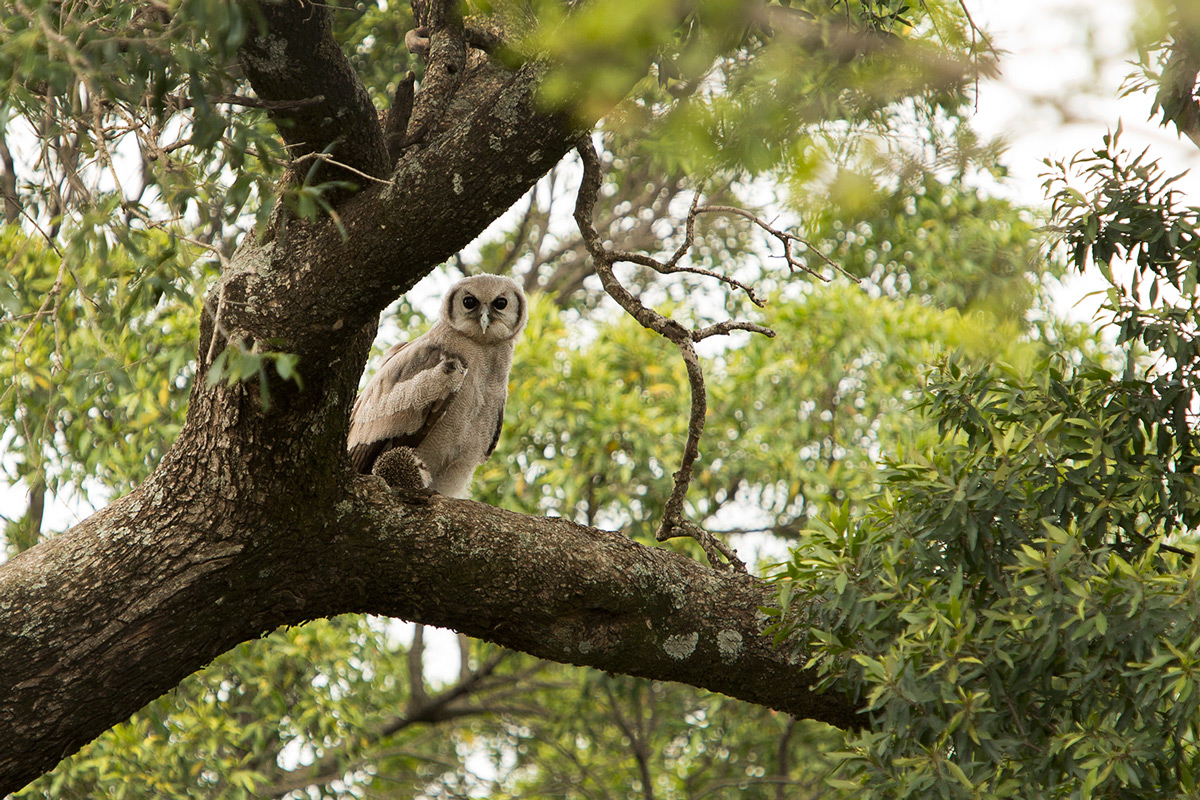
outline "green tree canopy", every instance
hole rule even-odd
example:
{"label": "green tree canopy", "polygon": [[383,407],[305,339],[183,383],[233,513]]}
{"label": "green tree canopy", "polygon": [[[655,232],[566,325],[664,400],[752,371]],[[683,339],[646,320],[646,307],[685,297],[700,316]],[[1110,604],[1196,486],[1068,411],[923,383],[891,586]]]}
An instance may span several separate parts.
{"label": "green tree canopy", "polygon": [[[1193,774],[1189,531],[1192,524],[1193,220],[1149,161],[1123,156],[1114,139],[1055,186],[1055,221],[1074,267],[1093,261],[1113,280],[1118,352],[1049,315],[1044,287],[1067,266],[1041,244],[1036,214],[982,192],[979,175],[1003,176],[1000,149],[969,131],[973,81],[995,69],[990,42],[960,3],[808,2],[314,4],[196,1],[176,4],[19,2],[3,12],[0,40],[0,187],[5,199],[0,367],[6,477],[29,492],[30,506],[8,520],[0,593],[0,790],[16,790],[84,747],[23,792],[25,797],[712,796],[808,796],[839,789],[883,795],[1186,794]],[[418,279],[481,271],[511,273],[532,295],[530,324],[518,350],[500,449],[476,476],[474,502],[396,498],[378,478],[350,476],[344,455],[347,415],[378,327],[383,347],[427,325]],[[1176,10],[1145,64],[1165,117],[1187,133],[1188,16]],[[724,562],[712,533],[748,552],[762,540],[795,548],[775,587]],[[45,530],[44,498],[74,489],[107,506],[69,531]],[[461,630],[459,669],[430,679],[426,633],[394,619]],[[1108,267],[1115,256],[1137,264],[1130,282]]]}

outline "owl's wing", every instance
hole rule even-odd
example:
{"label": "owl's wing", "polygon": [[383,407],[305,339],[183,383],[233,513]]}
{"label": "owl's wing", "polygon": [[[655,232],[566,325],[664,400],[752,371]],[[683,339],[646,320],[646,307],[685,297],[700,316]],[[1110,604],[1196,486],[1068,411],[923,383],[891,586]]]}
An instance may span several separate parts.
{"label": "owl's wing", "polygon": [[417,447],[441,418],[452,399],[461,386],[466,373],[466,359],[423,337],[412,342],[397,344],[386,353],[381,367],[359,396],[352,411],[348,448],[355,471],[369,474],[379,455],[394,447]]}
{"label": "owl's wing", "polygon": [[502,402],[499,409],[496,424],[492,438],[488,448],[484,457],[490,457],[496,448],[503,425],[505,406],[505,402]]}

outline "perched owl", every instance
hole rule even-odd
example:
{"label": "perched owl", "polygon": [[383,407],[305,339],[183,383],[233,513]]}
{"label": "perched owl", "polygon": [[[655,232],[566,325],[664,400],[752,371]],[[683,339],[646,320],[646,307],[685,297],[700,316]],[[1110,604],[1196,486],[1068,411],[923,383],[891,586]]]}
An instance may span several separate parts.
{"label": "perched owl", "polygon": [[465,497],[475,469],[494,451],[500,432],[515,341],[527,321],[526,299],[519,285],[507,277],[480,274],[455,283],[443,300],[439,322],[413,341],[396,345],[386,352],[382,366],[358,397],[352,413],[347,447],[354,467],[359,473],[371,473],[381,454],[396,448],[411,448],[418,460],[416,475],[422,461],[430,478],[427,488],[453,497]]}

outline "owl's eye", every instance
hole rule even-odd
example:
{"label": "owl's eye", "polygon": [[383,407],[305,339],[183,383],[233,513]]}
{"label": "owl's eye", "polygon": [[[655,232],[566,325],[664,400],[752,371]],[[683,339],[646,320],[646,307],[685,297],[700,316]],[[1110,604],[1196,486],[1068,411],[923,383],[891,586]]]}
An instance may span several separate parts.
{"label": "owl's eye", "polygon": [[492,307],[496,310],[503,310],[507,306],[508,302],[505,297],[498,297],[491,303]]}
{"label": "owl's eye", "polygon": [[463,296],[462,305],[468,310],[473,310],[479,303],[478,299],[472,295],[467,295]]}

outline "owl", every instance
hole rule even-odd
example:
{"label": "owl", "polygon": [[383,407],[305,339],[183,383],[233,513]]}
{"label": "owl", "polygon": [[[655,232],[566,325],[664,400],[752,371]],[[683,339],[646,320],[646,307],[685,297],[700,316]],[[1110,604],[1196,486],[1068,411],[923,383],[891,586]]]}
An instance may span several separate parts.
{"label": "owl", "polygon": [[475,469],[493,452],[499,438],[507,396],[507,386],[515,342],[527,322],[527,302],[520,285],[505,276],[479,275],[463,279],[451,287],[442,302],[439,321],[428,331],[410,342],[398,344],[386,353],[381,367],[360,394],[353,409],[348,440],[349,455],[356,472],[371,473],[382,455],[394,449],[410,448],[417,462],[406,474],[428,475],[427,488],[452,497],[465,497]]}

